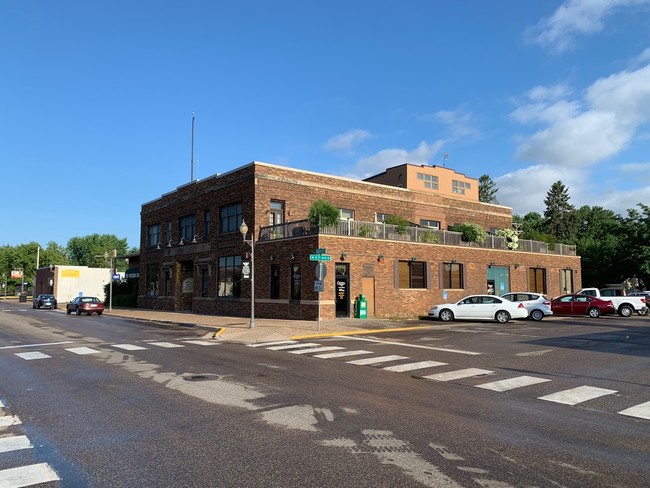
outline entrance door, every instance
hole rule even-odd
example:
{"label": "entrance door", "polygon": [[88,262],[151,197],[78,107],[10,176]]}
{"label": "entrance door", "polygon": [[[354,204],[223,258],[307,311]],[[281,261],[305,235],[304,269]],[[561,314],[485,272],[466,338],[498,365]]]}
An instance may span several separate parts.
{"label": "entrance door", "polygon": [[350,302],[349,279],[349,263],[335,263],[335,310],[337,318],[346,318],[350,316]]}
{"label": "entrance door", "polygon": [[501,295],[510,292],[509,283],[509,268],[507,267],[491,266],[487,268],[487,274],[486,293]]}
{"label": "entrance door", "polygon": [[374,277],[362,277],[362,293],[365,297],[367,301],[367,317],[369,318],[375,316],[375,282]]}

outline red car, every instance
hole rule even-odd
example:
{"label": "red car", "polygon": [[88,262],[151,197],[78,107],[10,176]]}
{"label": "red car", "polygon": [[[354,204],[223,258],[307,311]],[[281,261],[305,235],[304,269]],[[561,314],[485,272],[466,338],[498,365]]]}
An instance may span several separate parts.
{"label": "red car", "polygon": [[588,315],[593,318],[597,318],[603,315],[616,313],[615,308],[611,301],[598,298],[586,295],[578,294],[568,294],[554,298],[551,302],[551,309],[554,315]]}
{"label": "red car", "polygon": [[90,315],[93,313],[97,313],[97,315],[101,315],[104,310],[104,303],[96,297],[85,296],[81,296],[75,298],[66,305],[67,314],[71,314],[74,311],[77,315],[81,315],[83,313]]}

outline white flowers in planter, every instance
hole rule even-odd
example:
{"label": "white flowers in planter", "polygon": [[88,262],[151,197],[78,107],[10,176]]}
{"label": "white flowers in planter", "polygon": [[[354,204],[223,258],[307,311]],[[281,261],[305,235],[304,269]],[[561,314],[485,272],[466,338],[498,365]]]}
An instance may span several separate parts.
{"label": "white flowers in planter", "polygon": [[511,249],[509,250],[514,250],[518,249],[519,244],[518,243],[519,238],[518,235],[518,231],[511,229],[499,229],[495,232],[497,236],[504,237],[506,238],[506,248]]}

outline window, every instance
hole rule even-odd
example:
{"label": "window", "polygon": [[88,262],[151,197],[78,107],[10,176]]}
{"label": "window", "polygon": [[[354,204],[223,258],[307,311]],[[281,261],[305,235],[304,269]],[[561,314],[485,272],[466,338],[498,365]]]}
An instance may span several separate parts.
{"label": "window", "polygon": [[172,239],[172,223],[173,222],[169,221],[167,223],[167,232],[166,237],[168,241]]}
{"label": "window", "polygon": [[400,289],[419,288],[427,288],[426,277],[426,262],[410,261],[398,261],[398,286]]}
{"label": "window", "polygon": [[187,215],[179,219],[179,241],[182,237],[186,240],[192,240],[196,234],[196,215]]}
{"label": "window", "polygon": [[169,268],[165,268],[163,272],[164,288],[164,296],[172,296],[173,294],[172,290],[171,271]]}
{"label": "window", "polygon": [[242,222],[242,207],[241,203],[225,206],[220,208],[220,228],[219,230],[220,234],[239,231],[239,227]]}
{"label": "window", "polygon": [[278,225],[284,223],[284,202],[280,201],[271,200],[270,205],[270,210],[269,225]]}
{"label": "window", "polygon": [[159,293],[158,282],[159,264],[150,264],[147,266],[146,287],[146,295],[150,297],[158,296]]}
{"label": "window", "polygon": [[274,263],[271,267],[270,297],[272,299],[280,299],[280,265]]}
{"label": "window", "polygon": [[211,233],[211,213],[209,210],[205,210],[203,216],[203,237],[205,238],[209,238]]}
{"label": "window", "polygon": [[291,286],[291,300],[301,300],[301,264],[291,264],[291,275],[292,279]]}
{"label": "window", "polygon": [[544,294],[546,293],[546,269],[542,268],[530,268],[528,273],[529,277],[529,291]]}
{"label": "window", "polygon": [[209,288],[209,268],[205,267],[204,267],[202,268],[201,269],[201,295],[202,297],[206,297],[208,296]]}
{"label": "window", "polygon": [[443,289],[463,289],[463,265],[458,263],[442,263],[441,266],[442,277],[441,281]]}
{"label": "window", "polygon": [[567,293],[573,293],[573,271],[570,269],[563,269],[560,271],[561,275],[561,282],[560,286],[561,286],[562,293],[566,294]]}
{"label": "window", "polygon": [[240,297],[241,289],[241,256],[227,256],[225,257],[220,257],[218,267],[218,291],[217,295],[220,297]]}
{"label": "window", "polygon": [[382,223],[386,220],[385,219],[391,214],[383,213],[376,213],[375,216],[375,222]]}
{"label": "window", "polygon": [[161,227],[158,223],[157,225],[152,225],[147,227],[147,246],[149,248],[158,246],[160,243],[160,237]]}
{"label": "window", "polygon": [[438,176],[431,175],[422,173],[417,173],[417,180],[423,181],[424,188],[435,190],[438,190],[439,188]]}
{"label": "window", "polygon": [[471,188],[471,184],[469,182],[465,182],[457,180],[452,180],[452,193],[456,194],[460,194],[464,195],[466,189],[470,189]]}
{"label": "window", "polygon": [[440,227],[440,221],[423,219],[420,219],[420,225],[426,227],[439,229]]}
{"label": "window", "polygon": [[354,220],[354,214],[355,214],[354,210],[348,209],[339,209],[340,211],[340,219],[343,220]]}

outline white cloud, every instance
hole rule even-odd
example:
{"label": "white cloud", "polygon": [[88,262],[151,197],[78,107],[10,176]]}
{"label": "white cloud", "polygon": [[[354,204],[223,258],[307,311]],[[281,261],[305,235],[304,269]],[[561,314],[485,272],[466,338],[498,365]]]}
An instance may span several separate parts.
{"label": "white cloud", "polygon": [[336,135],[332,137],[325,143],[324,148],[327,150],[346,151],[350,151],[361,142],[373,136],[368,130],[354,129],[341,134]]}
{"label": "white cloud", "polygon": [[650,121],[650,64],[635,71],[624,71],[596,81],[587,89],[583,100],[570,100],[559,98],[571,93],[566,89],[536,87],[526,95],[524,103],[510,114],[516,121],[542,123],[548,125],[531,136],[520,138],[516,157],[521,160],[550,165],[590,165],[604,160],[624,150],[635,136],[642,125]]}
{"label": "white cloud", "polygon": [[442,148],[445,142],[444,140],[439,140],[429,144],[423,141],[414,149],[410,151],[404,149],[394,148],[384,149],[371,156],[359,160],[356,164],[352,171],[343,176],[350,178],[361,179],[383,172],[388,168],[394,166],[404,163],[419,164],[427,164],[430,159]]}
{"label": "white cloud", "polygon": [[472,113],[462,109],[460,110],[453,110],[439,111],[431,115],[426,117],[446,125],[449,131],[451,138],[468,138],[475,139],[480,137],[481,135],[480,131],[474,126],[473,121],[474,117]]}
{"label": "white cloud", "polygon": [[574,37],[578,35],[586,35],[601,31],[604,27],[604,19],[620,8],[649,4],[650,0],[567,0],[549,17],[543,19],[535,26],[528,30],[527,35],[531,41],[548,47],[558,52],[563,52],[571,46]]}

